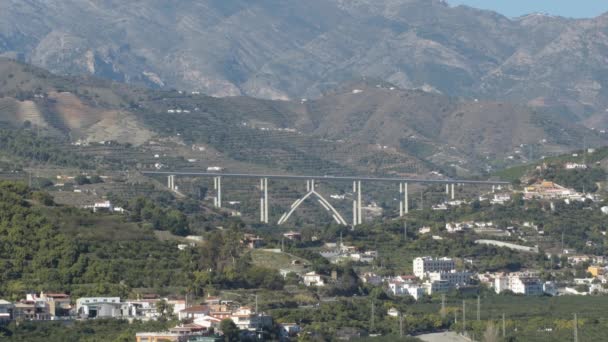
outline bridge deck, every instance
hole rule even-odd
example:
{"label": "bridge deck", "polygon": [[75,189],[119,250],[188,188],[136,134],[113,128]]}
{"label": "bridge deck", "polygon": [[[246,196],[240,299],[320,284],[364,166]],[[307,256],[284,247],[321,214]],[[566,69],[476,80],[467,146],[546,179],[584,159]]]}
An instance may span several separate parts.
{"label": "bridge deck", "polygon": [[166,175],[185,176],[208,177],[245,178],[258,178],[305,180],[319,180],[342,181],[358,181],[381,182],[399,182],[410,183],[433,184],[468,184],[491,185],[508,185],[512,183],[501,181],[481,181],[469,180],[447,179],[424,179],[402,178],[365,177],[349,176],[329,176],[285,175],[259,174],[229,173],[189,172],[191,171],[142,171],[142,174],[149,175]]}

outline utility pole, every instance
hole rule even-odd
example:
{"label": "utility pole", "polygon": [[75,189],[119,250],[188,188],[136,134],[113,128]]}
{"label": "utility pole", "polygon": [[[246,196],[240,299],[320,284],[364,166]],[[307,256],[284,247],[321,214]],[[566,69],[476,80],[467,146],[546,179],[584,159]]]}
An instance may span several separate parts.
{"label": "utility pole", "polygon": [[440,315],[441,314],[442,319],[444,319],[446,314],[445,307],[446,297],[444,292],[442,295],[441,311]]}
{"label": "utility pole", "polygon": [[373,300],[372,299],[371,306],[371,318],[370,327],[370,331],[374,331],[375,329],[375,321],[374,323],[375,315],[375,308]]}
{"label": "utility pole", "polygon": [[505,315],[503,312],[502,317],[502,334],[503,340],[506,336],[506,328],[505,319]]}
{"label": "utility pole", "polygon": [[578,324],[577,315],[575,312],[574,317],[574,342],[578,342]]}
{"label": "utility pole", "polygon": [[400,311],[399,315],[399,319],[400,333],[400,337],[403,337],[403,315]]}
{"label": "utility pole", "polygon": [[463,300],[462,311],[463,330],[463,334],[466,334],[466,304],[465,300]]}
{"label": "utility pole", "polygon": [[258,314],[258,296],[256,293],[255,298],[255,313]]}
{"label": "utility pole", "polygon": [[562,230],[561,243],[561,251],[563,255],[564,252],[564,230]]}
{"label": "utility pole", "polygon": [[404,222],[404,241],[407,241],[407,222]]}
{"label": "utility pole", "polygon": [[477,321],[480,321],[481,319],[480,302],[480,297],[478,294],[477,301]]}

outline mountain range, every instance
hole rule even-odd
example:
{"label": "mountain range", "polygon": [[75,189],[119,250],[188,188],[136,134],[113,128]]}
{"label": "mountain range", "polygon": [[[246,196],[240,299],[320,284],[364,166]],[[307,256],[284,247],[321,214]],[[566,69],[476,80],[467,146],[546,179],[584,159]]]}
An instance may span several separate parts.
{"label": "mountain range", "polygon": [[608,74],[605,69],[608,53],[608,14],[590,19],[572,19],[536,14],[511,19],[495,13],[462,6],[452,7],[442,0],[233,0],[130,1],[100,0],[83,1],[5,0],[0,3],[0,54],[40,66],[59,74],[87,74],[134,84],[201,92],[214,96],[249,96],[271,99],[289,99],[316,98],[345,82],[362,77],[381,79],[404,89],[420,89],[452,96],[508,101],[557,111],[589,126],[598,128],[608,126],[607,101]]}
{"label": "mountain range", "polygon": [[239,172],[261,167],[287,172],[321,174],[362,174],[413,175],[438,170],[450,174],[469,175],[581,147],[608,144],[608,133],[588,128],[557,112],[504,101],[470,100],[427,91],[402,89],[381,80],[364,78],[347,82],[316,99],[287,101],[239,97],[217,98],[195,92],[157,90],[93,77],[58,76],[35,66],[0,58],[0,120],[16,127],[32,125],[72,143],[85,142],[115,141],[134,146],[165,146],[167,151],[178,155],[183,146],[202,147],[208,153],[198,157],[207,164],[235,164]]}

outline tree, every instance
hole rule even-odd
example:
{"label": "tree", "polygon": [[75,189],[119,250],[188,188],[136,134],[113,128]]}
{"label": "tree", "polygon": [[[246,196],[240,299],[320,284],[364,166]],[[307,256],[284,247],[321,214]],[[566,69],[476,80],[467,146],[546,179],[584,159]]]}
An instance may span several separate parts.
{"label": "tree", "polygon": [[74,180],[75,181],[77,185],[81,185],[90,184],[90,180],[84,175],[79,175],[75,177]]}
{"label": "tree", "polygon": [[45,192],[37,191],[32,194],[32,199],[36,201],[45,206],[51,206],[55,205],[53,197],[49,194]]}
{"label": "tree", "polygon": [[483,336],[483,341],[486,342],[496,342],[500,341],[499,332],[499,330],[493,322],[490,322],[487,326]]}
{"label": "tree", "polygon": [[223,333],[224,339],[225,342],[231,342],[238,341],[239,339],[239,330],[235,323],[230,319],[225,319],[220,322],[220,326],[219,328],[222,333]]}
{"label": "tree", "polygon": [[103,183],[103,179],[98,175],[93,175],[92,177],[91,175],[90,182],[93,184]]}
{"label": "tree", "polygon": [[159,314],[160,314],[161,318],[171,318],[173,315],[173,306],[169,304],[164,300],[161,300],[156,303],[156,309]]}

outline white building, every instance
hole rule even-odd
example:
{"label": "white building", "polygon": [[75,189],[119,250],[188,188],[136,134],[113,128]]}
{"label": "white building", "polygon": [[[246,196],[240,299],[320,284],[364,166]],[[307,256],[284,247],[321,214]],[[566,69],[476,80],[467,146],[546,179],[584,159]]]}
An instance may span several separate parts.
{"label": "white building", "polygon": [[425,291],[428,295],[432,295],[436,293],[445,293],[449,291],[453,288],[451,287],[447,280],[437,280],[433,281],[427,281],[423,284]]}
{"label": "white building", "polygon": [[382,277],[374,273],[368,272],[363,274],[360,277],[361,281],[365,284],[369,284],[377,286],[383,283]]}
{"label": "white building", "polygon": [[446,223],[445,227],[447,232],[450,233],[462,232],[463,231],[472,228],[472,224],[464,222],[460,222],[462,223]]}
{"label": "white building", "polygon": [[417,301],[425,295],[425,288],[420,285],[411,283],[399,282],[389,282],[389,290],[392,294],[397,296],[404,295],[408,295],[412,297]]}
{"label": "white building", "polygon": [[255,331],[263,328],[272,326],[272,317],[264,314],[258,314],[254,313],[250,307],[243,306],[245,307],[241,307],[232,314],[230,318],[236,324],[239,329],[244,330],[248,330]]}
{"label": "white building", "polygon": [[132,316],[131,306],[129,304],[121,302],[119,297],[85,297],[77,299],[76,305],[77,303],[76,309],[79,316],[90,318],[114,318]]}
{"label": "white building", "polygon": [[536,277],[531,275],[523,274],[511,274],[509,275],[499,276],[495,278],[495,289],[496,293],[500,293],[504,291],[509,290],[517,294],[521,294],[533,296],[543,294],[543,285],[540,280]]}
{"label": "white building", "polygon": [[189,307],[177,312],[178,312],[178,317],[180,320],[189,319],[195,320],[206,317],[210,312],[211,310],[209,306],[205,305],[195,305],[190,307]]}
{"label": "white building", "polygon": [[585,164],[581,164],[570,162],[565,164],[565,168],[569,170],[578,169],[587,169],[587,165]]}
{"label": "white building", "polygon": [[431,257],[419,257],[413,260],[413,265],[414,275],[422,279],[426,273],[431,272],[449,272],[455,269],[455,264],[453,259],[445,257],[439,259],[435,259]]}
{"label": "white building", "polygon": [[492,204],[504,204],[509,201],[511,200],[511,198],[510,194],[506,193],[504,194],[494,194],[494,196],[492,200],[491,201]]}
{"label": "white building", "polygon": [[14,305],[10,302],[5,300],[0,299],[0,322],[5,321],[10,321],[12,318],[12,313],[14,309]]}
{"label": "white building", "polygon": [[310,273],[306,273],[303,277],[303,283],[307,286],[323,286],[326,284],[325,283],[321,275],[320,275],[315,272],[308,272]]}
{"label": "white building", "polygon": [[387,311],[387,315],[391,317],[398,317],[400,314],[399,310],[396,309],[396,308],[392,308]]}
{"label": "white building", "polygon": [[429,272],[428,275],[430,282],[437,281],[446,281],[450,287],[469,285],[472,274],[466,271],[460,272],[453,270],[449,272]]}

